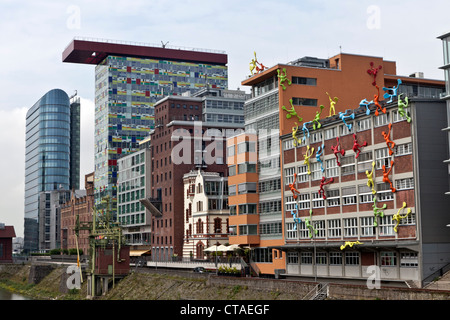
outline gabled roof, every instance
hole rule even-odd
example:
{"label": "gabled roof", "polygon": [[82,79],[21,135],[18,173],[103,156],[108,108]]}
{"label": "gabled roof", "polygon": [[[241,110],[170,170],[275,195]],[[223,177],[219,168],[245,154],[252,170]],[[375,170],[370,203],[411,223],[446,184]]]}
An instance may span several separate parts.
{"label": "gabled roof", "polygon": [[16,237],[15,231],[13,226],[4,226],[4,228],[0,228],[0,238],[12,238]]}

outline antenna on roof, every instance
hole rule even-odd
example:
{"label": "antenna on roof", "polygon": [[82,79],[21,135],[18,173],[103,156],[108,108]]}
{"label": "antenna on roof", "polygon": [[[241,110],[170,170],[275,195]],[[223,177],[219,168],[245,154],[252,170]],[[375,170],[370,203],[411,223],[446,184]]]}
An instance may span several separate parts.
{"label": "antenna on roof", "polygon": [[162,49],[163,47],[164,49],[169,42],[168,40],[166,43],[163,43],[163,41],[161,41],[162,45]]}
{"label": "antenna on roof", "polygon": [[342,53],[342,48],[343,47],[339,46],[340,50],[340,53]]}

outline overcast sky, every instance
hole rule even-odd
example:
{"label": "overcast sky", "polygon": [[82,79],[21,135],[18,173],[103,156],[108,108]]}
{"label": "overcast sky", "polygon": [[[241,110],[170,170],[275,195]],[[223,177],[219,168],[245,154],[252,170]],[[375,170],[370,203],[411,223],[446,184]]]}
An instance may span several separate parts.
{"label": "overcast sky", "polygon": [[249,74],[249,64],[255,51],[260,62],[269,67],[279,63],[285,63],[304,56],[327,58],[340,52],[376,56],[397,62],[397,73],[404,76],[420,70],[428,78],[444,80],[443,72],[439,68],[443,63],[442,46],[438,36],[450,30],[449,18],[450,4],[449,0],[413,1],[334,1],[330,0],[292,1],[284,0],[270,1],[164,0],[90,1],[0,0],[0,111],[1,149],[0,221],[15,227],[17,236],[23,237],[24,202],[25,116],[28,109],[49,90],[60,87],[70,95],[76,91],[81,98],[82,120],[81,187],[84,188],[84,175],[93,171],[94,163],[93,145],[94,137],[94,66],[62,63],[62,52],[75,36],[147,43],[159,45],[163,42],[173,46],[222,50],[228,54],[229,88],[249,91],[240,84]]}

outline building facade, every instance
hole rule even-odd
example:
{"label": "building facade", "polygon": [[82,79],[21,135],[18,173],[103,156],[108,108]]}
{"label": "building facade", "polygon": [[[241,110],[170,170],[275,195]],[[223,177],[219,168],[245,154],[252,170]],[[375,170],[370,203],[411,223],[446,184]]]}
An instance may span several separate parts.
{"label": "building facade", "polygon": [[[193,170],[201,169],[206,172],[215,172],[224,177],[228,175],[228,168],[225,162],[225,153],[226,137],[235,134],[236,130],[243,130],[243,124],[239,116],[243,116],[243,106],[246,93],[233,91],[209,89],[197,96],[170,96],[159,101],[155,106],[155,128],[151,134],[152,163],[151,188],[151,196],[145,204],[152,214],[152,256],[156,259],[168,259],[174,255],[182,256],[183,252],[184,233],[184,194],[183,175]],[[238,116],[222,122],[217,118],[210,118],[208,114],[219,114],[218,108],[228,110]],[[206,120],[202,122],[204,116]]]}
{"label": "building facade", "polygon": [[91,222],[94,211],[94,173],[90,173],[85,176],[85,190],[72,190],[66,202],[61,205],[61,249],[65,250],[79,248],[84,255],[88,255],[90,247],[89,238],[89,230],[80,229],[77,236],[75,233],[77,223],[84,224]]}
{"label": "building facade", "polygon": [[[289,183],[284,180],[283,156],[280,152],[285,146],[279,144],[277,140],[268,137],[292,136],[296,141],[286,142],[298,146],[302,141],[297,138],[303,134],[314,142],[320,137],[312,132],[334,117],[345,120],[351,117],[349,106],[368,104],[385,99],[385,88],[395,88],[395,94],[412,95],[436,99],[442,91],[442,81],[426,79],[419,73],[415,73],[408,77],[396,75],[396,62],[386,61],[379,57],[363,56],[342,53],[328,59],[320,59],[307,57],[285,64],[279,64],[252,75],[241,83],[251,87],[252,97],[245,102],[245,125],[246,131],[252,130],[257,136],[258,195],[258,207],[256,212],[260,220],[267,208],[276,208],[264,217],[264,224],[273,225],[275,234],[265,235],[266,241],[254,242],[251,246],[254,252],[253,261],[260,273],[273,274],[283,272],[287,259],[286,252],[273,249],[286,241],[286,226],[282,223],[282,232],[278,231],[286,209],[284,190]],[[237,234],[230,237],[230,243],[249,245],[241,242],[237,224]],[[261,237],[261,232],[267,233],[267,227],[256,220],[258,224],[256,233]],[[313,153],[311,149],[305,155],[306,159],[313,159]],[[235,220],[241,219],[238,207]],[[229,189],[233,190],[233,183],[230,176]],[[253,177],[248,176],[248,182],[255,182]],[[317,164],[313,167],[305,170],[317,170]],[[246,183],[245,176],[238,183]],[[235,202],[230,194],[230,205]],[[230,216],[230,225],[234,224]],[[267,174],[260,174],[267,170]]]}
{"label": "building facade", "polygon": [[228,187],[227,178],[215,172],[204,172],[200,170],[193,170],[183,176],[184,188],[184,208],[185,234],[183,248],[183,257],[190,257],[198,259],[204,259],[205,255],[204,249],[214,245],[219,245],[228,243],[229,226],[228,221],[229,212],[228,205]]}
{"label": "building facade", "polygon": [[13,226],[7,226],[3,223],[0,223],[0,263],[12,263],[13,261],[13,240],[16,236],[15,231]]}
{"label": "building facade", "polygon": [[[79,184],[80,130],[80,101],[75,97],[71,100],[65,92],[59,89],[55,89],[48,92],[28,110],[26,117],[25,181],[24,247],[25,252],[53,249],[53,245],[59,242],[59,218],[50,212],[51,204],[44,199],[51,199],[49,192],[68,192],[72,188],[78,188]],[[50,234],[52,230],[58,234]],[[51,238],[56,240],[50,242]],[[55,218],[51,218],[52,214]]]}
{"label": "building facade", "polygon": [[118,160],[118,222],[121,224],[126,243],[131,246],[131,250],[141,250],[150,249],[151,223],[150,213],[140,200],[149,198],[151,190],[151,160],[150,137],[140,142],[141,149]]}
{"label": "building facade", "polygon": [[74,39],[63,52],[63,62],[90,64],[96,65],[95,72],[95,180],[95,192],[96,204],[101,208],[100,200],[108,194],[112,200],[112,209],[115,213],[117,202],[117,162],[119,158],[139,150],[139,142],[143,140],[155,126],[154,104],[162,98],[169,95],[179,95],[187,91],[193,92],[203,87],[226,88],[228,84],[227,65],[227,54],[219,51],[172,48],[168,46],[158,47],[146,44],[105,41],[94,41],[83,39]]}

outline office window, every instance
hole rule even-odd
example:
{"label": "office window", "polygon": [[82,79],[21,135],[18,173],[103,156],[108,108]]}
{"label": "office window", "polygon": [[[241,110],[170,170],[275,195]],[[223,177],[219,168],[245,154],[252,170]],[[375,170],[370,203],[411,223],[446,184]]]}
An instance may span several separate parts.
{"label": "office window", "polygon": [[342,195],[343,205],[347,205],[356,204],[356,188],[355,186],[351,186],[351,187],[342,188]]}
{"label": "office window", "polygon": [[345,218],[344,220],[343,218],[344,226],[344,236],[347,237],[354,237],[358,235],[358,231],[357,218]]}
{"label": "office window", "polygon": [[395,252],[387,251],[389,252],[383,252],[383,250],[380,254],[381,266],[396,266],[397,264],[397,256]]}
{"label": "office window", "polygon": [[309,138],[309,142],[312,143],[322,142],[322,133],[320,132],[314,132],[316,133],[311,133]]}
{"label": "office window", "polygon": [[229,167],[229,176],[233,176],[236,175],[236,166],[234,165],[230,166]]}
{"label": "office window", "polygon": [[329,253],[330,265],[342,265],[342,253],[340,252],[331,252]]}
{"label": "office window", "polygon": [[[398,111],[399,110],[395,110],[392,112],[393,122],[398,122],[407,120],[407,116],[405,115],[402,116]],[[410,117],[410,113],[408,109],[405,110],[405,111],[408,116]]]}
{"label": "office window", "polygon": [[257,205],[255,204],[240,204],[238,208],[239,208],[239,214],[257,214]]}
{"label": "office window", "polygon": [[391,189],[390,188],[390,184],[388,183],[377,183],[376,185],[377,195],[376,193],[377,199],[377,201],[389,201],[394,199],[394,195]]}
{"label": "office window", "polygon": [[[347,126],[348,125],[343,124],[341,125],[339,125],[340,136],[342,136],[347,135],[352,133],[354,129],[354,128],[353,124],[350,130]],[[346,122],[348,124],[352,123],[350,119],[347,119]]]}
{"label": "office window", "polygon": [[287,255],[287,263],[290,264],[298,264],[299,259],[298,252],[288,252]]}
{"label": "office window", "polygon": [[282,233],[282,226],[281,222],[272,222],[270,223],[261,223],[260,226],[260,234],[263,235],[278,235]]}
{"label": "office window", "polygon": [[292,84],[308,85],[315,86],[317,85],[317,79],[315,78],[301,77],[297,77],[293,76],[292,79]]}
{"label": "office window", "polygon": [[[284,140],[283,143],[283,150],[286,151],[284,150],[289,150],[294,148],[294,140],[292,139],[287,139],[289,140]],[[300,140],[300,139],[298,136],[297,138]]]}
{"label": "office window", "polygon": [[310,207],[310,194],[308,193],[303,193],[297,196],[299,197],[297,198],[298,202],[298,209],[300,210],[305,209],[309,209]]}
{"label": "office window", "polygon": [[312,204],[313,208],[323,208],[325,205],[325,201],[322,196],[317,192],[313,192],[312,195]]}
{"label": "office window", "polygon": [[330,207],[339,206],[340,204],[340,191],[339,189],[335,189],[333,190],[326,190],[327,199],[327,206]]}
{"label": "office window", "polygon": [[348,265],[359,265],[359,252],[345,252],[345,264]]}
{"label": "office window", "polygon": [[321,164],[320,162],[312,162],[314,163],[310,163],[310,167],[311,175],[312,180],[321,180],[322,177]]}
{"label": "office window", "polygon": [[257,225],[239,225],[239,235],[257,235]]}
{"label": "office window", "polygon": [[359,132],[371,129],[371,120],[372,119],[368,118],[356,122],[357,130],[357,132]]}
{"label": "office window", "polygon": [[316,255],[316,264],[319,265],[327,265],[327,253],[325,252],[317,252]]}
{"label": "office window", "polygon": [[313,224],[314,228],[316,231],[314,235],[315,238],[325,238],[326,236],[326,226],[325,220],[315,220],[317,221],[313,221]]}
{"label": "office window", "polygon": [[232,146],[228,146],[227,149],[227,156],[231,156],[235,155],[235,147],[233,144]]}
{"label": "office window", "polygon": [[369,217],[362,217],[360,218],[360,222],[361,236],[371,236],[375,235],[374,218],[375,217],[371,216]]}
{"label": "office window", "polygon": [[412,144],[411,142],[409,143],[396,145],[394,151],[394,155],[396,156],[400,156],[410,154],[412,154]]}
{"label": "office window", "polygon": [[238,154],[244,153],[247,152],[256,152],[256,142],[251,141],[247,141],[238,144]]}
{"label": "office window", "polygon": [[331,139],[337,137],[337,127],[331,127],[333,128],[326,129],[324,130],[325,140]]}
{"label": "office window", "polygon": [[414,178],[410,178],[399,179],[395,180],[395,188],[398,190],[402,190],[413,189],[414,187]]}
{"label": "office window", "polygon": [[297,176],[297,182],[301,183],[310,181],[309,180],[309,175],[307,169],[308,171],[307,165],[302,165],[297,167],[298,171]]}
{"label": "office window", "polygon": [[394,229],[393,231],[394,224],[392,221],[392,216],[388,216],[386,215],[383,217],[379,217],[379,225],[378,223],[379,229],[379,235],[382,236],[389,236],[394,235]]}
{"label": "office window", "polygon": [[360,203],[369,203],[373,202],[373,200],[374,194],[373,196],[371,187],[367,186],[367,184],[363,184],[365,185],[360,185],[358,186],[359,200]]}
{"label": "office window", "polygon": [[353,155],[349,155],[351,156],[346,156],[341,158],[341,176],[353,174],[355,173],[355,156]]}
{"label": "office window", "polygon": [[286,168],[285,170],[285,174],[284,178],[285,182],[285,185],[288,185],[294,183],[295,166],[291,168]]}
{"label": "office window", "polygon": [[389,150],[386,146],[386,148],[376,149],[375,152],[376,169],[382,169],[382,167],[384,164],[386,168],[390,168],[391,165],[390,160],[391,162],[391,157],[389,154]]}
{"label": "office window", "polygon": [[332,158],[332,159],[325,160],[326,174],[327,178],[334,177],[338,177],[339,175],[339,167],[337,164],[336,158]]}
{"label": "office window", "polygon": [[388,113],[384,114],[385,113],[381,113],[377,116],[373,117],[374,121],[374,127],[378,127],[380,126],[387,125],[389,122],[389,115]]}
{"label": "office window", "polygon": [[292,99],[293,105],[300,106],[317,106],[317,99],[304,98],[294,97]]}
{"label": "office window", "polygon": [[229,196],[236,195],[236,185],[230,185],[228,188],[228,194]]}
{"label": "office window", "polygon": [[312,252],[302,252],[300,253],[301,257],[301,264],[312,264]]}
{"label": "office window", "polygon": [[244,163],[238,164],[238,174],[249,173],[256,173],[256,163],[250,163],[246,162]]}
{"label": "office window", "polygon": [[341,237],[341,220],[339,219],[331,219],[333,220],[328,220],[328,237],[332,238],[337,237]]}
{"label": "office window", "polygon": [[297,231],[294,226],[297,224],[293,222],[288,222],[290,223],[286,223],[286,238],[289,239],[297,239]]}
{"label": "office window", "polygon": [[403,267],[418,267],[418,253],[416,252],[400,252],[400,266]]}
{"label": "office window", "polygon": [[367,151],[369,152],[361,152],[357,160],[358,164],[358,173],[367,171],[371,172],[372,170],[373,155],[372,151]]}
{"label": "office window", "polygon": [[256,183],[254,182],[249,182],[247,183],[243,183],[238,185],[238,192],[239,194],[252,193],[256,193]]}

